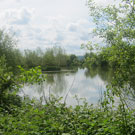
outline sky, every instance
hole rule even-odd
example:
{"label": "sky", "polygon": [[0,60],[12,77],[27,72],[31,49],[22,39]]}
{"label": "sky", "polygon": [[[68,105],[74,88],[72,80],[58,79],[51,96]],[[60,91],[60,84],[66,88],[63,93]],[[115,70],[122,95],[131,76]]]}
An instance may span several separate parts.
{"label": "sky", "polygon": [[[86,7],[87,0],[0,0],[0,29],[5,29],[10,31],[10,32],[15,34],[15,38],[18,40],[17,47],[21,50],[27,49],[31,49],[33,50],[39,47],[43,50],[47,49],[45,48],[50,48],[54,46],[60,46],[65,49],[68,54],[71,54],[82,55],[86,52],[84,50],[80,49],[80,47],[82,43],[86,43],[91,40],[93,40],[96,42],[100,41],[100,39],[95,37],[95,38],[89,33],[91,33],[94,26],[91,19],[89,15],[89,10],[87,6]],[[97,4],[105,5],[110,4],[114,1],[112,0],[95,0]]]}

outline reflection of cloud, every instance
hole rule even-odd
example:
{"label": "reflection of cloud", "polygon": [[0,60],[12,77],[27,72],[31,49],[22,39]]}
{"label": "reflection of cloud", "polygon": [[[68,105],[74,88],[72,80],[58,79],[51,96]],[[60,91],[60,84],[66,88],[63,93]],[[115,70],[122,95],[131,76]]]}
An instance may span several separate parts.
{"label": "reflection of cloud", "polygon": [[[89,103],[96,103],[97,101],[100,97],[101,92],[102,92],[106,89],[105,86],[104,82],[101,79],[98,75],[93,78],[90,77],[88,78],[85,77],[84,74],[85,71],[83,70],[79,70],[79,71],[76,76],[75,82],[70,92],[71,95],[75,95],[76,93],[79,97],[83,97],[87,99]],[[70,81],[72,80],[70,75],[68,81],[68,84],[72,83]]]}
{"label": "reflection of cloud", "polygon": [[[68,77],[66,74],[67,73],[59,74],[60,73],[51,74],[54,78],[53,82],[49,84],[50,83],[45,82],[43,86],[44,86],[42,90],[41,87],[38,86],[40,85],[29,86],[31,87],[25,86],[24,89],[25,94],[29,95],[31,98],[35,96],[38,100],[42,95],[43,93],[42,91],[44,88],[44,92],[46,96],[47,98],[49,94],[49,89],[52,91],[50,92],[56,95],[54,96],[61,96],[65,97],[67,93],[68,92],[69,92],[67,98],[67,103],[71,105],[73,105],[77,104],[76,100],[73,97],[76,95],[78,95],[78,98],[86,98],[87,100],[90,104],[92,103],[96,104],[99,99],[101,95],[101,91],[102,92],[106,90],[105,85],[103,81],[98,75],[96,77],[92,78],[91,77],[87,78],[86,78],[84,73],[85,71],[81,69],[82,70],[77,70],[79,71],[74,74],[75,73],[68,73]],[[74,80],[74,81],[73,85],[71,89],[69,88],[71,87],[73,80]],[[75,81],[74,78],[74,76],[75,77]],[[70,89],[70,91],[68,90]]]}

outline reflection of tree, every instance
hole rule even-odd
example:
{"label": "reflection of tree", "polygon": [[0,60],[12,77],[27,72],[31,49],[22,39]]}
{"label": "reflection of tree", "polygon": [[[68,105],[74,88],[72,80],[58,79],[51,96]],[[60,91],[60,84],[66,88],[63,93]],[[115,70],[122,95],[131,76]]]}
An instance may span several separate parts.
{"label": "reflection of tree", "polygon": [[85,72],[85,75],[88,79],[89,77],[94,78],[97,74],[97,69],[95,68],[96,69],[91,68],[89,70],[88,68]]}
{"label": "reflection of tree", "polygon": [[51,90],[56,94],[60,94],[64,92],[66,92],[68,86],[66,78],[66,76],[70,75],[68,76],[73,75],[74,76],[76,74],[77,70],[76,71],[68,72],[61,73],[63,72],[59,73],[57,73],[53,75],[54,79],[53,85],[51,85]]}
{"label": "reflection of tree", "polygon": [[52,89],[52,91],[56,94],[61,93],[66,90],[67,86],[65,78],[65,75],[67,74],[63,73],[57,73],[59,74],[55,74],[54,79],[54,81],[55,79],[54,84],[51,89]]}
{"label": "reflection of tree", "polygon": [[109,68],[98,68],[98,74],[102,80],[103,80],[108,83],[110,83],[112,80],[112,76],[113,78],[114,73],[113,69]]}
{"label": "reflection of tree", "polygon": [[54,83],[54,75],[52,74],[48,74],[47,77],[46,82],[48,83],[45,83],[50,85]]}
{"label": "reflection of tree", "polygon": [[67,88],[68,87],[69,87],[67,83],[69,81],[66,78],[69,76],[74,76],[77,72],[77,70],[73,70],[75,71],[66,72],[48,73],[47,76],[46,81],[41,84],[37,84],[31,85],[30,84],[29,89],[32,90],[32,93],[36,93],[36,91],[39,95],[43,96],[41,95],[48,97],[49,91],[52,93],[54,93],[56,95],[64,94],[64,91],[66,94]]}
{"label": "reflection of tree", "polygon": [[35,84],[30,86],[30,90],[31,89],[34,91],[38,92],[38,94],[42,94],[43,90],[46,91],[48,91],[49,87],[54,84],[55,80],[54,79],[54,74],[48,74],[46,79],[45,82],[44,82],[40,84]]}
{"label": "reflection of tree", "polygon": [[111,82],[113,75],[113,70],[109,68],[105,67],[107,68],[95,67],[96,68],[91,67],[91,68],[86,70],[85,72],[85,76],[88,77],[94,78],[96,75],[99,75],[102,80],[108,83]]}
{"label": "reflection of tree", "polygon": [[37,84],[32,87],[30,87],[34,90],[35,90],[40,94],[44,93],[43,92],[44,89],[45,94],[47,94],[48,96],[49,90],[50,88],[50,92],[54,93],[56,95],[63,94],[61,93],[66,92],[67,88],[67,83],[66,76],[75,75],[77,71],[77,70],[75,71],[67,72],[65,72],[61,73],[63,72],[57,73],[50,73],[47,75],[47,79],[46,80],[43,84],[39,85]]}

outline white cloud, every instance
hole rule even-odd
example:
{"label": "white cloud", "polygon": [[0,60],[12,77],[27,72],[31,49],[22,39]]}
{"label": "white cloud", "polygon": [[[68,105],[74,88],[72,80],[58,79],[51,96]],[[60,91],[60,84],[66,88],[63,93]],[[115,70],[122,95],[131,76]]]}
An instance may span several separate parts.
{"label": "white cloud", "polygon": [[77,25],[79,24],[71,23],[69,25],[68,23],[67,29],[71,32],[77,32],[78,30],[78,26]]}
{"label": "white cloud", "polygon": [[20,49],[24,49],[28,48],[31,49],[35,49],[36,47],[40,47],[44,49],[44,48],[51,47],[54,45],[59,45],[66,49],[68,53],[74,53],[78,54],[83,52],[84,51],[80,50],[80,46],[82,43],[86,43],[90,38],[92,36],[88,34],[92,31],[92,30],[94,26],[90,20],[88,14],[88,10],[86,6],[85,5],[86,0],[74,0],[76,1],[69,0],[65,5],[62,0],[55,2],[52,0],[44,0],[46,1],[38,0],[40,1],[32,0],[14,0],[8,1],[10,0],[6,0],[2,2],[1,3],[0,8],[0,27],[3,28],[3,27],[10,30],[11,31],[16,33],[16,37],[17,37],[19,41],[18,46]]}
{"label": "white cloud", "polygon": [[29,23],[31,20],[33,12],[33,9],[23,8],[19,9],[10,9],[6,10],[2,13],[0,13],[1,22],[0,20],[1,24],[6,24],[4,23],[11,25],[16,25],[14,24],[19,25],[25,25],[29,24]]}

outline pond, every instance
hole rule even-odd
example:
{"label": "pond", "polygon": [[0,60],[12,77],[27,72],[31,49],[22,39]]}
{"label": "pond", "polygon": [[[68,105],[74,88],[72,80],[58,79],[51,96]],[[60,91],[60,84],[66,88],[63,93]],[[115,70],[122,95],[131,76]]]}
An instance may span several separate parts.
{"label": "pond", "polygon": [[74,98],[76,94],[78,98],[85,98],[89,104],[97,104],[99,100],[102,96],[104,91],[106,90],[106,86],[111,79],[112,73],[112,72],[106,69],[102,70],[104,69],[97,68],[89,70],[85,68],[84,69],[80,69],[80,68],[74,71],[70,71],[52,72],[47,72],[47,78],[45,82],[41,85],[36,84],[34,85],[25,85],[23,89],[22,88],[23,92],[19,92],[22,97],[24,94],[29,96],[31,98],[41,99],[41,97],[46,98],[46,99],[50,97],[48,96],[52,94],[56,97],[63,97],[63,98],[62,102],[67,101],[65,102],[69,105],[75,105],[77,104],[77,100]]}

